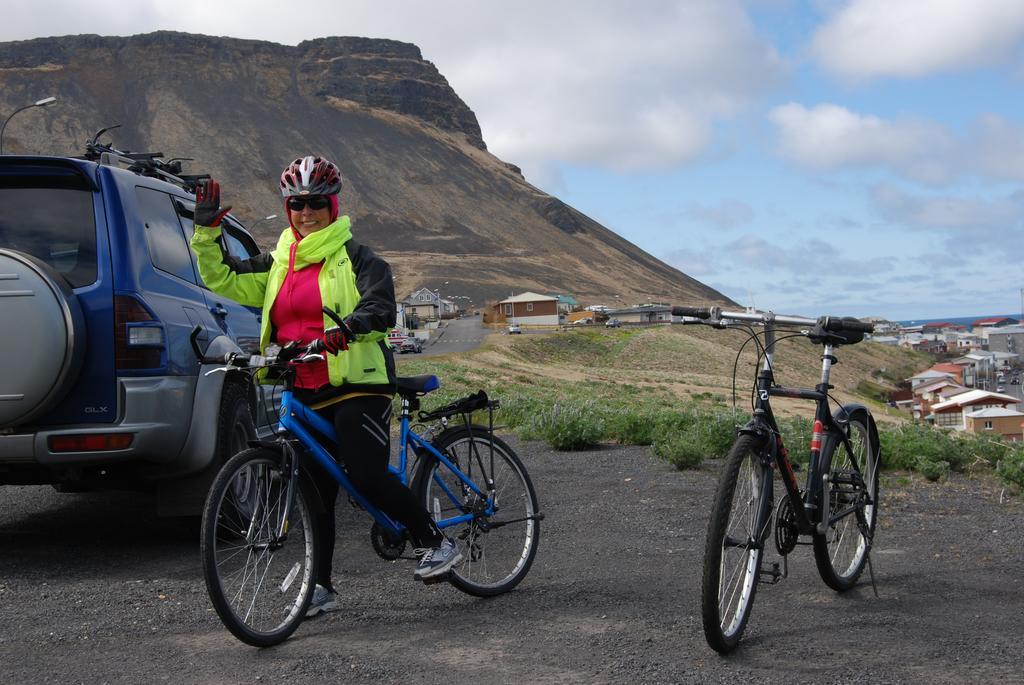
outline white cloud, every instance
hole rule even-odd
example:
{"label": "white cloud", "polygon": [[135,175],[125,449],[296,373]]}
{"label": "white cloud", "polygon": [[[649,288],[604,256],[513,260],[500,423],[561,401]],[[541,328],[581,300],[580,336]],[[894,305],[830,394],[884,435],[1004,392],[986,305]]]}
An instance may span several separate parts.
{"label": "white cloud", "polygon": [[999,62],[1007,58],[1024,37],[1024,2],[1013,0],[853,0],[832,17],[814,36],[812,51],[828,70],[854,78],[866,78],[892,76],[909,77],[956,70]]}
{"label": "white cloud", "polygon": [[890,166],[909,178],[930,183],[945,182],[957,173],[950,163],[956,156],[957,142],[949,131],[937,124],[921,120],[887,121],[875,116],[858,114],[838,105],[822,104],[810,109],[794,102],[772,109],[769,118],[777,126],[780,137],[779,146],[782,154],[796,162],[818,170],[851,167]]}
{"label": "white cloud", "polygon": [[1024,127],[995,114],[981,115],[964,135],[957,135],[949,129],[934,122],[916,119],[887,120],[871,115],[859,114],[836,104],[821,104],[809,109],[796,102],[773,108],[768,117],[776,125],[779,136],[778,149],[781,155],[800,165],[819,171],[854,168],[888,169],[905,178],[920,182],[938,185],[951,183],[967,175],[1002,181],[1024,181]]}
{"label": "white cloud", "polygon": [[835,244],[815,238],[801,240],[797,243],[783,246],[767,241],[760,237],[746,234],[720,249],[721,254],[728,255],[729,260],[763,272],[778,270],[792,274],[799,281],[800,276],[806,276],[810,267],[816,264],[830,274],[857,274],[862,275],[884,273],[893,269],[894,260],[889,257],[852,257],[837,248]]}
{"label": "white cloud", "polygon": [[[461,19],[479,39],[435,40],[424,37],[423,46],[478,115],[488,144],[497,155],[523,166],[527,173],[550,163],[583,164],[624,171],[666,169],[697,157],[711,144],[714,122],[742,111],[781,79],[786,69],[774,49],[756,35],[752,23],[736,2],[707,0],[686,3],[660,2],[639,4],[591,3],[584,10],[578,3],[530,1],[503,5],[470,5]],[[487,27],[502,26],[496,37]]]}
{"label": "white cloud", "polygon": [[972,236],[981,239],[971,243],[970,249],[1005,249],[1006,244],[999,241],[1014,238],[1018,243],[1024,208],[1024,191],[1019,191],[1003,196],[991,198],[968,197],[947,194],[913,195],[889,185],[880,185],[873,190],[873,199],[879,210],[886,219],[911,228],[940,231],[956,235]]}
{"label": "white cloud", "polygon": [[531,179],[558,163],[588,165],[617,170],[653,170],[673,167],[699,156],[712,142],[714,124],[743,110],[784,77],[787,67],[767,40],[759,37],[740,0],[653,1],[642,3],[580,3],[569,0],[521,0],[515,3],[489,3],[466,0],[427,3],[419,0],[392,0],[383,10],[379,1],[361,0],[320,4],[299,19],[269,0],[210,3],[131,2],[128,14],[123,1],[97,0],[86,7],[72,0],[51,3],[50,11],[39,13],[36,3],[16,0],[5,5],[0,39],[92,32],[108,35],[167,29],[206,33],[231,32],[234,36],[290,43],[327,35],[359,35],[415,42],[477,115],[490,149],[501,158],[520,165]]}

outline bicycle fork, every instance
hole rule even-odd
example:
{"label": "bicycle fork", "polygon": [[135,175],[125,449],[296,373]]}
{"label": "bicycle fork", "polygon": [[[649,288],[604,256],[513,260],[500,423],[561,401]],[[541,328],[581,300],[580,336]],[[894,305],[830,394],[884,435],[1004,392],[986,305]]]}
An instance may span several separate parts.
{"label": "bicycle fork", "polygon": [[[281,447],[282,451],[281,460],[281,473],[283,480],[284,494],[280,519],[276,529],[266,543],[269,548],[276,548],[286,541],[289,525],[289,516],[295,499],[298,480],[298,460],[294,448],[287,442],[283,442]],[[261,519],[265,516],[270,516],[270,501],[265,504],[259,498],[255,503],[246,535],[247,545],[253,545],[261,527]],[[268,489],[267,496],[269,498],[270,479],[262,479],[257,476],[257,487],[260,480],[265,480]],[[263,506],[269,507],[267,511],[260,511]]]}

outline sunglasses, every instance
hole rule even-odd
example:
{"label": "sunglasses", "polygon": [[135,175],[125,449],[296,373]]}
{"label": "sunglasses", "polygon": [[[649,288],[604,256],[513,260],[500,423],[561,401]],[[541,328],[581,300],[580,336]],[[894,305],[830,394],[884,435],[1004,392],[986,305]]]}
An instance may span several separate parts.
{"label": "sunglasses", "polygon": [[296,212],[300,212],[308,206],[311,210],[321,210],[326,208],[330,205],[328,198],[322,197],[313,197],[309,198],[292,198],[287,201],[287,206],[289,210]]}

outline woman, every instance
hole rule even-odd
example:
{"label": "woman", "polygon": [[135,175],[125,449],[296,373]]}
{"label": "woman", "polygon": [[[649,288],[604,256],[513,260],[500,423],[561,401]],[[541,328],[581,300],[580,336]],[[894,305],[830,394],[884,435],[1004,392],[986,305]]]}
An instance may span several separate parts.
{"label": "woman", "polygon": [[[333,422],[340,441],[334,457],[343,464],[353,485],[375,506],[407,527],[419,548],[426,548],[413,577],[422,581],[448,572],[462,557],[455,544],[443,536],[412,492],[389,470],[390,426],[395,379],[393,354],[385,339],[388,330],[395,325],[396,306],[390,266],[367,248],[352,240],[349,216],[339,216],[340,171],[332,162],[310,155],[292,162],[281,175],[280,185],[290,226],[282,232],[275,250],[243,261],[223,253],[217,242],[221,220],[231,207],[221,208],[219,183],[209,179],[196,190],[195,232],[191,242],[203,281],[211,290],[248,306],[262,306],[261,351],[272,341],[280,345],[294,340],[304,345],[319,339],[327,353],[325,361],[296,366],[295,397]],[[327,472],[310,460],[312,474],[327,510],[318,517],[324,548],[315,569],[317,586],[307,617],[338,608],[331,577],[335,532],[335,503],[339,486]],[[325,304],[343,318],[343,326],[331,326],[321,310]]]}

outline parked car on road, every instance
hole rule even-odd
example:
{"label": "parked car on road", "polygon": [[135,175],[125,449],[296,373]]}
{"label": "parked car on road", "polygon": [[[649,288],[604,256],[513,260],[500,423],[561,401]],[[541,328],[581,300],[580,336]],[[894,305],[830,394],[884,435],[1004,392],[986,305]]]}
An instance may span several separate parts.
{"label": "parked car on road", "polygon": [[422,341],[415,337],[409,337],[399,344],[398,352],[403,354],[406,353],[414,353],[418,354],[422,352]]}
{"label": "parked car on road", "polygon": [[521,334],[522,332],[521,328],[519,324],[512,324],[508,326],[507,331],[508,334]]}
{"label": "parked car on road", "polygon": [[621,327],[621,322],[617,319],[613,318],[606,321],[605,326],[609,328],[617,328]]}
{"label": "parked car on road", "polygon": [[[264,397],[235,372],[206,375],[213,365],[200,366],[189,342],[192,331],[198,329],[198,341],[207,356],[257,352],[260,332],[259,312],[209,291],[201,281],[188,243],[193,231],[194,196],[175,165],[147,155],[127,156],[93,140],[85,158],[4,155],[0,159],[0,302],[0,377],[4,378],[0,411],[0,484],[51,484],[62,490],[120,488],[156,490],[158,509],[163,514],[191,514],[199,512],[209,484],[222,463],[256,437]],[[260,252],[254,240],[230,214],[224,218],[221,247],[226,257],[245,259]]]}
{"label": "parked car on road", "polygon": [[584,318],[578,319],[573,322],[573,325],[582,325],[589,324],[593,323],[593,319],[588,317],[589,318]]}

